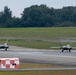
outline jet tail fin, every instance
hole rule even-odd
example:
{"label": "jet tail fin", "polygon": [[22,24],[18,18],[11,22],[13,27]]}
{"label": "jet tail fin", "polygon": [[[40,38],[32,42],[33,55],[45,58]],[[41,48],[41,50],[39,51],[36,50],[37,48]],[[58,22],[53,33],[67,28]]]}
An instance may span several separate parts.
{"label": "jet tail fin", "polygon": [[59,41],[61,48],[63,46],[61,42],[60,43],[60,39]]}
{"label": "jet tail fin", "polygon": [[6,46],[7,46],[8,38],[4,44]]}

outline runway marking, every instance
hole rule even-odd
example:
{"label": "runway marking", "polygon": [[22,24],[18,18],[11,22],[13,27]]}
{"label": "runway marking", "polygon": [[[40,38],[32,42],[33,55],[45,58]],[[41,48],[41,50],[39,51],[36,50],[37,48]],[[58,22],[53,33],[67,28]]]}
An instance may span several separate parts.
{"label": "runway marking", "polygon": [[56,57],[60,57],[63,58],[61,57],[68,58],[76,58],[76,56],[70,56],[58,55],[48,55],[46,56]]}
{"label": "runway marking", "polygon": [[7,72],[12,71],[16,72],[20,71],[18,72],[25,71],[49,71],[47,70],[54,71],[52,70],[56,71],[55,70],[59,71],[57,70],[61,71],[60,70],[64,71],[65,69],[65,71],[70,70],[76,70],[76,67],[72,67],[74,68],[71,67],[69,68],[30,68],[18,69],[0,69],[0,71],[4,71]]}
{"label": "runway marking", "polygon": [[51,55],[45,54],[42,52],[0,52],[1,54],[5,53],[3,54],[16,54],[21,55],[22,54],[27,55],[25,54],[34,55],[38,55],[36,56],[40,55],[38,56],[43,56],[56,57],[60,57],[63,58],[61,57],[66,58],[76,58],[76,56],[72,56],[66,55],[68,56],[64,55],[59,55],[51,54],[53,55],[49,54]]}
{"label": "runway marking", "polygon": [[0,53],[11,54],[42,54],[42,52],[0,52]]}

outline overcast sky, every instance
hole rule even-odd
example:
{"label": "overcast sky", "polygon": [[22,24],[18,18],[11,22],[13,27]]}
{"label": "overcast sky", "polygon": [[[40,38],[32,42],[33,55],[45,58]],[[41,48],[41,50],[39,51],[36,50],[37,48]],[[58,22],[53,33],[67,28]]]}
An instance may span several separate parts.
{"label": "overcast sky", "polygon": [[9,6],[7,7],[11,9],[9,10],[12,10],[13,15],[19,17],[20,17],[20,13],[22,13],[24,9],[24,8],[29,7],[32,5],[36,5],[45,4],[50,7],[57,8],[62,8],[64,6],[76,6],[76,0],[1,0],[0,3],[0,11],[3,11],[4,7],[7,6]]}

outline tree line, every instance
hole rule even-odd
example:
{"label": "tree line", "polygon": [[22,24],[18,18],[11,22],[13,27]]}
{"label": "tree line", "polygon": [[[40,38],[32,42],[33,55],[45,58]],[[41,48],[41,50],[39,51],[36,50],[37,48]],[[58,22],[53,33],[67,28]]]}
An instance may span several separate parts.
{"label": "tree line", "polygon": [[46,5],[42,4],[42,5],[37,6],[39,5],[33,5],[29,7],[25,8],[24,9],[22,13],[21,12],[21,17],[19,18],[20,17],[16,17],[14,16],[13,18],[12,13],[12,12],[8,6],[5,6],[3,11],[0,12],[0,27],[9,27],[7,28],[14,27],[63,27],[76,26],[76,5],[75,7],[71,6],[65,7],[59,9],[55,9],[51,7],[51,8]]}

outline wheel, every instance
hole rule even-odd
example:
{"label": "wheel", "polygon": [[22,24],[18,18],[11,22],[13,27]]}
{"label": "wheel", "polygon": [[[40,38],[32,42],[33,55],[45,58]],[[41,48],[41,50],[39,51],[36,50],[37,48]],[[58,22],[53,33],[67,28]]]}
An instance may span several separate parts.
{"label": "wheel", "polygon": [[64,51],[63,49],[62,52]]}
{"label": "wheel", "polygon": [[7,51],[7,48],[5,48],[5,51]]}
{"label": "wheel", "polygon": [[69,49],[69,52],[71,52],[71,49]]}

